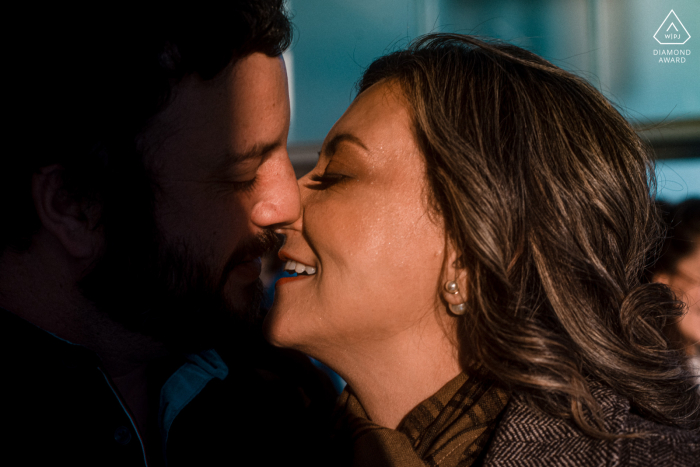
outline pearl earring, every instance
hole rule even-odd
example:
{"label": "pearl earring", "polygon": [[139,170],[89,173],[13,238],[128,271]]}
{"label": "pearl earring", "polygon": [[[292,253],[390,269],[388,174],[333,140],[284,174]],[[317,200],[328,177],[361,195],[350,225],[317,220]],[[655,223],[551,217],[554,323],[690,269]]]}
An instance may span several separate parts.
{"label": "pearl earring", "polygon": [[454,294],[458,294],[459,292],[458,286],[456,282],[452,281],[448,281],[445,285],[445,289],[447,293]]}
{"label": "pearl earring", "polygon": [[[444,289],[447,293],[455,295],[459,293],[459,289],[458,284],[454,281],[449,281],[445,283]],[[466,310],[466,303],[455,304],[457,305],[450,304],[449,307],[450,311],[455,315],[463,315]]]}

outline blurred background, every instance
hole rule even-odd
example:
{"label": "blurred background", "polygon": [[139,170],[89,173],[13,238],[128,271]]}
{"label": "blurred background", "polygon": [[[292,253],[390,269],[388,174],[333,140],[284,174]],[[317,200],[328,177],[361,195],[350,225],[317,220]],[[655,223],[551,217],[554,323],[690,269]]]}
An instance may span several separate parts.
{"label": "blurred background", "polygon": [[[307,173],[314,165],[324,137],[354,97],[354,84],[373,59],[404,46],[413,38],[429,32],[454,32],[494,37],[525,48],[586,79],[611,100],[654,148],[657,155],[658,197],[674,203],[700,194],[700,0],[335,0],[287,0],[295,28],[295,41],[285,56],[289,73],[292,114],[289,150],[298,175]],[[690,37],[684,45],[660,45],[653,37],[672,9]],[[667,49],[690,51],[683,63],[660,63],[655,51]]]}

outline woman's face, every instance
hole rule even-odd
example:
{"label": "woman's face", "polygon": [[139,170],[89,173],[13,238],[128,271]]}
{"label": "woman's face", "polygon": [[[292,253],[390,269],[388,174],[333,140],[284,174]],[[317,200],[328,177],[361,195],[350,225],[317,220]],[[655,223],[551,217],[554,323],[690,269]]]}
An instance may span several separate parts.
{"label": "woman's face", "polygon": [[398,87],[390,83],[378,83],[359,95],[326,137],[316,167],[299,181],[303,210],[301,218],[291,226],[280,230],[287,238],[279,256],[286,261],[294,261],[315,269],[315,273],[280,279],[276,286],[275,302],[266,319],[265,326],[267,338],[276,345],[297,348],[329,364],[333,363],[335,352],[349,352],[399,339],[402,334],[412,332],[434,319],[445,247],[443,223],[428,208],[427,186],[424,160],[414,139],[409,112]]}

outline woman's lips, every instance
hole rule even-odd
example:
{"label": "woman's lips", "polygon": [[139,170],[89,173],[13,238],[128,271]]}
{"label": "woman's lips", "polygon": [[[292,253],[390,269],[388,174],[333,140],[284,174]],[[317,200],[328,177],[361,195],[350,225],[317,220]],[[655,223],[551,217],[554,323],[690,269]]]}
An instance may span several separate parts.
{"label": "woman's lips", "polygon": [[295,273],[300,274],[305,274],[312,275],[316,273],[316,268],[297,261],[291,260],[287,261],[284,267],[285,272]]}
{"label": "woman's lips", "polygon": [[276,284],[275,282],[275,287],[286,284],[287,283],[309,278],[314,277],[311,275],[296,275],[298,276],[293,276],[283,277],[277,280]]}
{"label": "woman's lips", "polygon": [[309,262],[301,261],[295,257],[293,257],[286,251],[280,250],[277,255],[281,260],[285,261],[284,270],[287,273],[297,275],[283,277],[276,282],[276,284],[283,285],[283,284],[301,279],[315,276],[318,269]]}

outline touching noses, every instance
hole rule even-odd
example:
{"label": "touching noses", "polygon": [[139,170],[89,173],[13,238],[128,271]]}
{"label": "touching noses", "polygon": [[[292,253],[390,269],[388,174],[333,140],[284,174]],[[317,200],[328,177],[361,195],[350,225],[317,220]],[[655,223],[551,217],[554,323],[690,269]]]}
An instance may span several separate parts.
{"label": "touching noses", "polygon": [[308,193],[308,189],[305,188],[305,184],[307,181],[308,174],[297,181],[298,187],[301,197],[301,208],[299,214],[295,220],[291,222],[284,225],[280,225],[275,231],[279,234],[283,234],[287,236],[292,232],[296,232],[298,233],[302,231],[303,224],[304,210],[304,198]]}
{"label": "touching noses", "polygon": [[261,194],[253,207],[251,215],[252,222],[262,228],[275,228],[292,223],[301,216],[300,196],[295,174],[286,151],[268,162],[264,178],[259,189]]}

